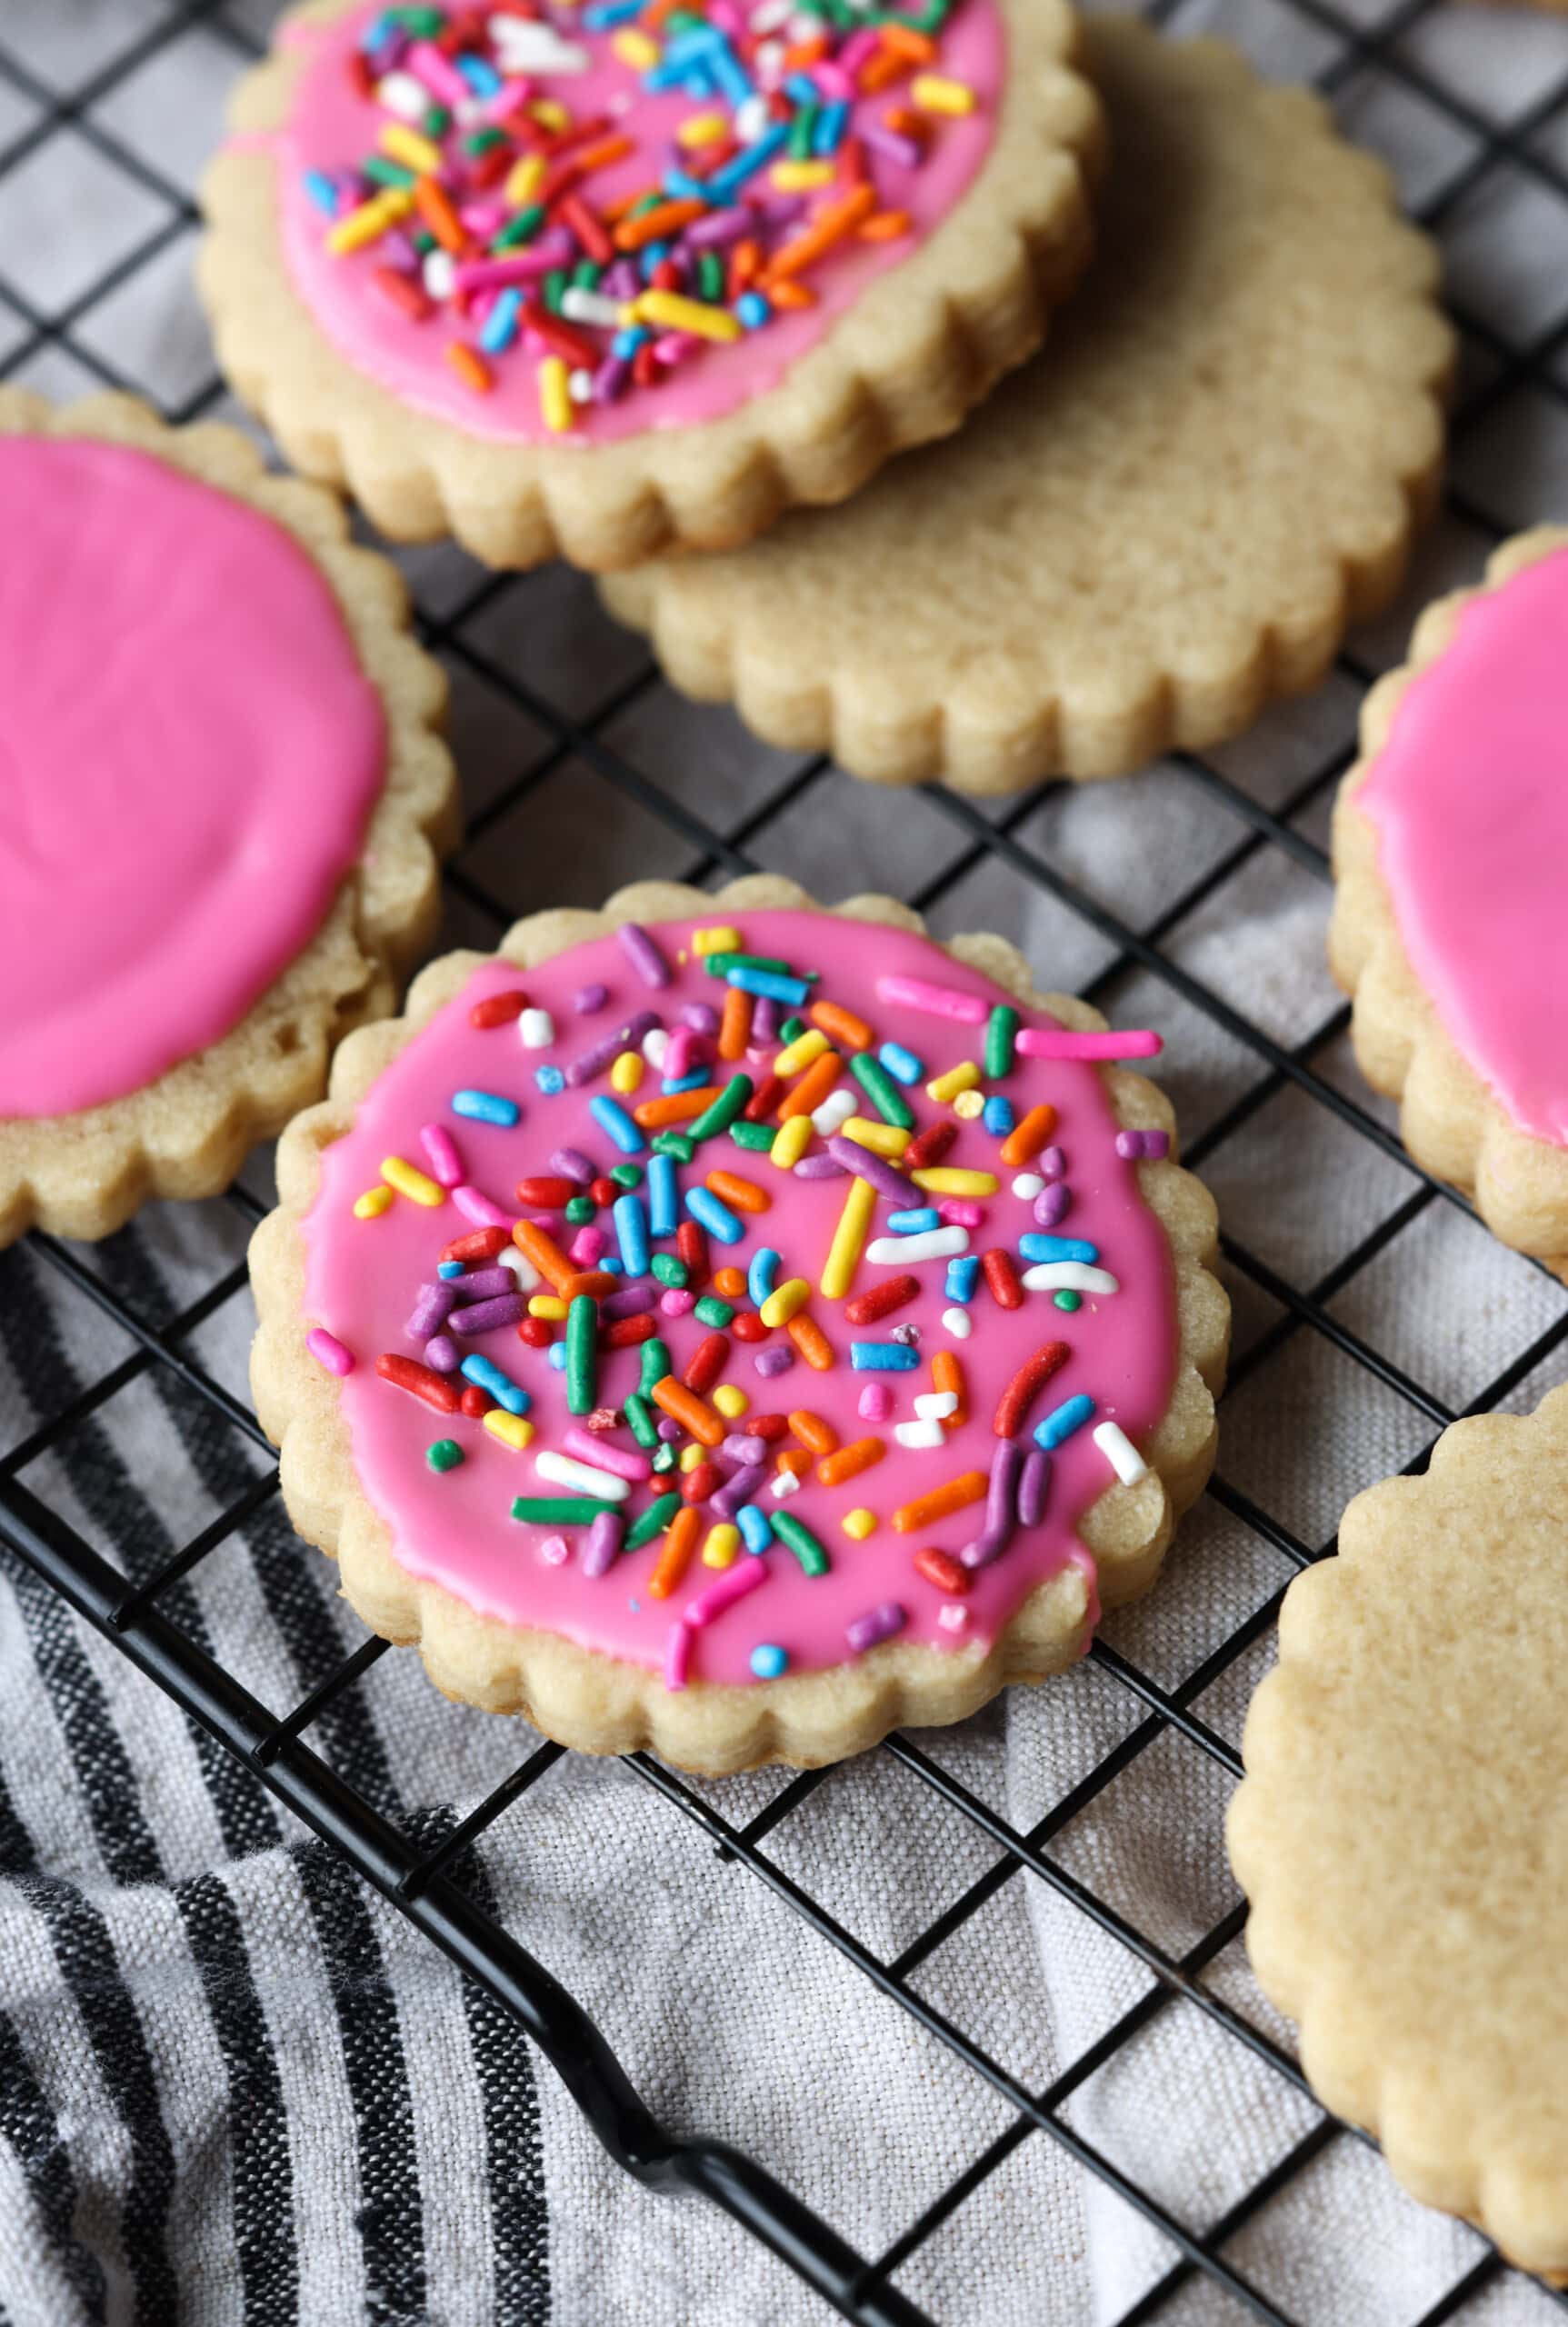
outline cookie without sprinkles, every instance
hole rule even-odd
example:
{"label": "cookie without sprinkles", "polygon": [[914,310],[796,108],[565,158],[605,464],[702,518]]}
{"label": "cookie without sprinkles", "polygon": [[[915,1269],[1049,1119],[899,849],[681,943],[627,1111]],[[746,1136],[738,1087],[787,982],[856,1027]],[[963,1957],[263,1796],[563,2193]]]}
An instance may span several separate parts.
{"label": "cookie without sprinkles", "polygon": [[1099,252],[1046,349],[942,445],[901,461],[844,510],[794,514],[761,544],[710,562],[665,562],[604,584],[611,611],[648,633],[670,679],[694,697],[732,701],[761,736],[791,749],[828,749],[856,775],[900,784],[940,777],[968,792],[1001,794],[1056,772],[1085,779],[1127,772],[1174,745],[1201,749],[1241,730],[1272,699],[1320,679],[1350,620],[1378,609],[1399,585],[1413,520],[1425,514],[1437,484],[1451,335],[1434,304],[1434,251],[1395,215],[1383,165],[1340,140],[1315,97],[1264,84],[1220,42],[1172,43],[1127,20],[1098,18],[1087,29],[1087,55],[1106,106],[1116,160],[1099,205]]}
{"label": "cookie without sprinkles", "polygon": [[1232,1805],[1227,1835],[1233,1867],[1252,1903],[1246,1942],[1261,1986],[1301,2026],[1303,2066],[1324,2105],[1376,2133],[1393,2172],[1417,2198],[1475,2222],[1520,2267],[1568,2282],[1568,2015],[1563,1806],[1568,1778],[1563,1681],[1568,1634],[1568,1391],[1555,1390],[1533,1414],[1463,1420],[1442,1434],[1425,1475],[1388,1481],[1358,1496],[1344,1512],[1338,1555],[1293,1582],[1280,1614],[1280,1663],[1254,1696],[1243,1733],[1246,1776]]}

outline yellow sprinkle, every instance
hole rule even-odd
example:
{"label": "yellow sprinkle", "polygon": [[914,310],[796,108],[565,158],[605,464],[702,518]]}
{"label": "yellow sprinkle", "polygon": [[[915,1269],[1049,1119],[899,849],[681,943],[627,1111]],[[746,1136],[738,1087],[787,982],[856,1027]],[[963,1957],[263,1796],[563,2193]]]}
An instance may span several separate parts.
{"label": "yellow sprinkle", "polygon": [[624,62],[638,72],[646,72],[658,63],[662,53],[658,44],[646,34],[634,27],[627,27],[614,34],[611,42],[612,50]]}
{"label": "yellow sprinkle", "polygon": [[394,1192],[389,1186],[378,1185],[369,1189],[357,1199],[353,1207],[354,1217],[371,1220],[385,1213],[394,1203]]}
{"label": "yellow sprinkle", "polygon": [[726,1569],[733,1564],[740,1548],[741,1539],[738,1527],[728,1523],[719,1523],[711,1528],[704,1543],[701,1556],[702,1563],[709,1568]]}
{"label": "yellow sprinkle", "polygon": [[737,1383],[721,1383],[709,1393],[710,1402],[718,1412],[728,1419],[736,1419],[748,1411],[751,1402],[747,1393]]}
{"label": "yellow sprinkle", "polygon": [[997,1193],[998,1181],[993,1173],[982,1171],[939,1166],[912,1173],[911,1177],[914,1185],[931,1194],[957,1197],[985,1197]]}
{"label": "yellow sprinkle", "polygon": [[634,303],[638,318],[664,329],[688,333],[714,341],[730,342],[742,336],[743,325],[732,313],[671,292],[649,289]]}
{"label": "yellow sprinkle", "polygon": [[563,1321],[567,1314],[567,1303],[554,1294],[534,1294],[528,1302],[528,1314],[554,1322]]}
{"label": "yellow sprinkle", "polygon": [[762,1305],[759,1313],[764,1325],[772,1329],[784,1324],[803,1308],[810,1294],[810,1285],[804,1278],[794,1277],[777,1286]]}
{"label": "yellow sprinkle", "polygon": [[526,207],[532,201],[545,175],[547,166],[544,155],[537,154],[528,154],[522,156],[512,167],[504,183],[502,190],[504,201],[511,207]]}
{"label": "yellow sprinkle", "polygon": [[813,1127],[810,1117],[804,1114],[787,1119],[777,1130],[768,1159],[778,1169],[789,1173],[804,1154],[813,1135]]}
{"label": "yellow sprinkle", "polygon": [[773,1072],[784,1078],[793,1077],[829,1048],[827,1036],[817,1029],[809,1029],[779,1053],[774,1062]]}
{"label": "yellow sprinkle", "polygon": [[963,1121],[973,1121],[982,1116],[985,1103],[984,1096],[980,1091],[972,1089],[961,1092],[954,1102],[954,1112]]}
{"label": "yellow sprinkle", "polygon": [[409,215],[413,205],[412,195],[404,187],[386,188],[333,225],[326,237],[327,248],[335,255],[347,255],[380,238],[392,225]]}
{"label": "yellow sprinkle", "polygon": [[527,1418],[513,1414],[499,1407],[494,1407],[486,1412],[482,1420],[484,1429],[514,1451],[521,1452],[528,1446],[535,1435],[535,1426]]}
{"label": "yellow sprinkle", "polygon": [[900,1158],[909,1144],[911,1134],[898,1127],[852,1115],[840,1126],[840,1134],[881,1155],[894,1159]]}
{"label": "yellow sprinkle", "polygon": [[613,1089],[621,1094],[630,1094],[636,1091],[644,1078],[644,1062],[640,1053],[629,1050],[619,1054],[611,1066],[609,1077]]}
{"label": "yellow sprinkle", "polygon": [[773,185],[782,193],[805,192],[831,183],[835,175],[835,165],[824,160],[793,160],[775,164],[769,174]]}
{"label": "yellow sprinkle", "polygon": [[843,1532],[855,1541],[863,1541],[873,1533],[877,1523],[875,1513],[864,1507],[859,1507],[846,1513],[841,1523]]}
{"label": "yellow sprinkle", "polygon": [[876,1203],[876,1192],[870,1183],[858,1178],[853,1179],[821,1273],[820,1289],[826,1299],[841,1299],[847,1293],[864,1244]]}
{"label": "yellow sprinkle", "polygon": [[911,95],[916,106],[924,111],[954,115],[964,115],[974,111],[976,100],[974,90],[967,85],[946,76],[929,74],[915,75],[911,86]]}
{"label": "yellow sprinkle", "polygon": [[536,369],[541,414],[548,429],[554,433],[564,433],[572,427],[574,414],[569,387],[569,369],[564,360],[558,355],[548,355],[542,360]]}
{"label": "yellow sprinkle", "polygon": [[[723,142],[729,135],[729,125],[724,115],[718,113],[710,113],[692,117],[681,125],[676,131],[676,140],[683,147],[693,148]],[[721,950],[740,950],[736,947]]]}
{"label": "yellow sprinkle", "polygon": [[929,1098],[943,1104],[955,1097],[962,1092],[978,1085],[981,1078],[979,1066],[973,1061],[964,1061],[926,1084],[926,1092]]}
{"label": "yellow sprinkle", "polygon": [[444,165],[440,146],[403,123],[393,121],[383,125],[378,141],[383,153],[421,175],[438,175]]}
{"label": "yellow sprinkle", "polygon": [[394,1155],[383,1159],[380,1167],[384,1179],[394,1190],[414,1203],[431,1208],[439,1207],[444,1202],[444,1192],[435,1181],[400,1157]]}
{"label": "yellow sprinkle", "polygon": [[531,116],[547,129],[560,131],[570,125],[572,117],[569,109],[556,99],[541,97],[532,101],[527,108]]}
{"label": "yellow sprinkle", "polygon": [[731,925],[714,925],[694,931],[692,944],[693,951],[700,959],[716,952],[742,951],[741,932]]}
{"label": "yellow sprinkle", "polygon": [[690,1442],[682,1449],[679,1458],[679,1468],[684,1474],[696,1468],[705,1458],[704,1449],[694,1442]]}

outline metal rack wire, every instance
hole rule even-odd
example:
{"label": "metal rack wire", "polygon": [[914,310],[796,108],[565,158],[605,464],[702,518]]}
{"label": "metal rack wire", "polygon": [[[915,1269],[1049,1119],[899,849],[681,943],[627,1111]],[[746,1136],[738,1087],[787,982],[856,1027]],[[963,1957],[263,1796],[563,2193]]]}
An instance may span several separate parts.
{"label": "metal rack wire", "polygon": [[[698,2190],[774,2250],[841,2314],[867,2327],[913,2327],[926,2316],[895,2284],[900,2270],[1017,2149],[1034,2139],[1056,2143],[1158,2229],[1170,2247],[1169,2268],[1124,2315],[1124,2327],[1162,2315],[1179,2290],[1205,2282],[1254,2318],[1291,2327],[1289,2314],[1226,2252],[1231,2242],[1337,2141],[1360,2138],[1314,2110],[1309,2130],[1216,2221],[1189,2222],[1142,2187],[1076,2127],[1067,2104],[1098,2071],[1137,2046],[1156,2018],[1181,1999],[1304,2096],[1297,2062],[1204,1979],[1245,1921],[1239,1903],[1177,1954],[1061,1863],[1054,1841],[1154,1744],[1174,1738],[1233,1780],[1240,1756],[1198,1708],[1212,1685],[1267,1637],[1290,1574],[1333,1553],[1220,1473],[1208,1494],[1274,1563],[1280,1584],[1173,1686],[1102,1639],[1093,1663],[1138,1714],[1118,1744],[1023,1832],[910,1740],[895,1735],[881,1750],[992,1848],[990,1867],[894,1958],[879,1957],[788,1872],[768,1842],[823,1783],[823,1773],[799,1774],[743,1823],[647,1755],[633,1757],[636,1775],[989,2085],[1011,2112],[1006,2129],[878,2255],[861,2254],[757,2162],[721,2144],[670,2135],[637,2097],[599,2028],[464,1884],[463,1853],[504,1813],[525,1816],[528,1794],[563,1757],[544,1743],[434,1847],[395,1826],[315,1750],[310,1733],[328,1714],[341,1718],[386,1644],[369,1638],[279,1720],[167,1612],[172,1587],[270,1504],[278,1484],[271,1464],[207,1526],[133,1587],[27,1480],[28,1471],[86,1419],[161,1369],[240,1439],[269,1453],[253,1414],[192,1353],[198,1328],[246,1292],[243,1268],[232,1268],[179,1314],[156,1325],[111,1284],[92,1253],[35,1235],[35,1256],[115,1323],[131,1353],[68,1398],[42,1427],[0,1453],[0,1537],[501,2004],[544,2050],[613,2156],[645,2182]],[[1211,862],[1142,926],[1125,919],[1044,854],[1030,829],[1059,787],[1044,785],[994,816],[939,788],[924,797],[952,830],[955,851],[908,899],[929,911],[980,867],[999,871],[1094,934],[1107,956],[1083,991],[1110,1006],[1139,974],[1226,1034],[1241,1064],[1185,1157],[1199,1169],[1243,1146],[1272,1104],[1293,1093],[1398,1168],[1401,1199],[1313,1283],[1300,1287],[1235,1234],[1223,1239],[1227,1268],[1270,1314],[1237,1356],[1231,1392],[1260,1384],[1295,1336],[1315,1336],[1418,1416],[1428,1442],[1455,1417],[1444,1399],[1354,1329],[1333,1306],[1424,1213],[1462,1201],[1416,1171],[1359,1086],[1332,1071],[1349,1011],[1335,1007],[1300,1040],[1283,1041],[1177,957],[1176,941],[1213,898],[1273,850],[1320,884],[1329,872],[1312,824],[1353,753],[1353,711],[1374,670],[1363,654],[1344,654],[1337,736],[1273,807],[1213,759],[1177,756],[1165,777],[1229,825]],[[471,571],[457,602],[422,614],[427,642],[534,723],[544,747],[472,808],[469,854],[448,876],[465,926],[499,932],[518,910],[473,871],[473,847],[574,760],[634,803],[688,852],[686,879],[769,868],[782,818],[847,781],[819,759],[792,767],[724,824],[702,813],[616,741],[615,731],[659,684],[644,663],[572,708],[476,642],[470,626],[520,584]],[[53,305],[20,281],[0,240],[0,378],[55,353],[109,385],[131,385],[95,338],[91,319],[115,293],[190,235],[196,215],[190,197],[105,117],[105,101],[195,27],[225,47],[237,71],[259,48],[257,13],[215,0],[180,0],[62,95],[0,36],[0,128],[13,102],[24,124],[0,148],[0,188],[65,129],[149,200],[150,221],[95,278]],[[1030,2090],[912,1984],[926,1959],[1017,1875],[1045,1885],[1145,1966],[1154,1984],[1044,2090]],[[1568,225],[1568,38],[1546,79],[1501,123],[1425,56],[1417,37],[1441,0],[1273,0],[1307,42],[1320,88],[1335,101],[1372,89],[1421,108],[1451,141],[1453,157],[1416,205],[1431,231],[1449,235],[1474,197],[1505,180],[1550,203]],[[1471,369],[1453,422],[1460,453],[1522,388],[1562,412],[1568,307],[1521,335],[1463,301],[1458,313]],[[1553,1318],[1466,1404],[1474,1413],[1504,1401],[1568,1343],[1568,1307],[1554,1297]],[[1506,2269],[1478,2236],[1472,2262],[1423,2312],[1422,2327],[1464,2314]],[[1490,542],[1522,519],[1469,485],[1452,494],[1451,515]],[[165,405],[179,420],[200,415],[223,394],[215,375]],[[1158,0],[1147,13],[1186,30],[1195,12]],[[224,1200],[248,1225],[263,1207],[238,1188]],[[1247,40],[1245,9],[1225,27]]]}

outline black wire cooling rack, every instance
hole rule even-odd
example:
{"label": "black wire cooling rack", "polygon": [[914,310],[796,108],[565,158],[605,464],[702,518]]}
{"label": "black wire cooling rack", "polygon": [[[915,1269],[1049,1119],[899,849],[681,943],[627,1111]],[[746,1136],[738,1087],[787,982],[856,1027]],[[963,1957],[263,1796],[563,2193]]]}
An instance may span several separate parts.
{"label": "black wire cooling rack", "polygon": [[[231,1269],[172,1321],[155,1327],[106,1283],[89,1252],[35,1235],[35,1254],[118,1325],[133,1351],[0,1459],[0,1531],[15,1552],[500,2003],[546,2052],[613,2157],[647,2184],[698,2190],[776,2252],[830,2304],[864,2327],[915,2327],[926,2315],[895,2286],[896,2273],[1023,2143],[1055,2142],[1164,2234],[1170,2265],[1122,2320],[1152,2320],[1205,2281],[1253,2319],[1293,2324],[1226,2250],[1333,2142],[1364,2139],[1323,2115],[1216,2221],[1183,2221],[1086,2139],[1066,2112],[1072,2097],[1181,1999],[1304,2097],[1298,2062],[1204,1981],[1245,1922],[1240,1903],[1178,1955],[1056,1861],[1052,1842],[1160,1740],[1176,1737],[1233,1781],[1240,1755],[1195,1708],[1215,1682],[1267,1638],[1289,1575],[1333,1552],[1219,1473],[1208,1496],[1277,1568],[1279,1588],[1169,1687],[1103,1639],[1092,1653],[1102,1677],[1135,1701],[1135,1725],[1027,1831],[1019,1831],[907,1738],[881,1747],[994,1850],[991,1867],[891,1961],[875,1955],[769,1853],[768,1839],[814,1793],[823,1773],[797,1774],[748,1823],[735,1823],[650,1756],[633,1757],[635,1774],[991,2086],[1012,2112],[1006,2129],[878,2255],[863,2255],[754,2159],[717,2142],[673,2137],[640,2102],[600,2029],[463,1884],[463,1853],[563,1757],[541,1743],[434,1850],[396,1828],[311,1746],[312,1726],[351,1697],[386,1644],[369,1638],[280,1721],[165,1612],[168,1590],[266,1507],[278,1488],[275,1466],[135,1588],[25,1482],[29,1467],[140,1378],[165,1368],[225,1427],[270,1454],[253,1414],[190,1353],[198,1327],[246,1293],[244,1267]],[[1214,1171],[1292,1094],[1394,1167],[1401,1198],[1304,1290],[1232,1233],[1223,1240],[1232,1286],[1261,1294],[1269,1320],[1240,1350],[1228,1394],[1246,1393],[1251,1430],[1290,1420],[1253,1396],[1295,1336],[1320,1336],[1362,1384],[1374,1382],[1416,1417],[1425,1446],[1456,1416],[1443,1398],[1353,1328],[1333,1306],[1425,1212],[1462,1202],[1414,1169],[1353,1078],[1333,1080],[1332,1054],[1349,1022],[1343,1006],[1292,1043],[1177,958],[1176,941],[1221,892],[1273,850],[1318,884],[1329,874],[1313,824],[1353,753],[1354,710],[1374,668],[1347,653],[1336,674],[1333,741],[1272,807],[1209,759],[1177,755],[1163,776],[1223,824],[1225,836],[1199,877],[1135,926],[1041,852],[1028,828],[1060,787],[1044,785],[995,816],[937,787],[924,796],[956,842],[937,875],[909,889],[909,903],[929,912],[967,877],[989,866],[1094,934],[1104,964],[1082,990],[1110,1007],[1140,975],[1226,1036],[1237,1065],[1184,1161]],[[1498,13],[1491,37],[1539,61],[1538,82],[1500,107],[1443,70],[1444,48],[1423,42],[1455,0],[1223,0],[1147,10],[1178,32],[1219,26],[1249,45],[1256,30],[1374,139],[1381,107],[1420,114],[1432,167],[1413,207],[1453,255],[1488,201],[1535,205],[1512,248],[1533,252],[1547,285],[1524,331],[1465,288],[1453,304],[1467,360],[1453,424],[1457,474],[1449,514],[1476,547],[1541,514],[1538,448],[1568,410],[1568,282],[1551,295],[1568,242],[1568,27],[1552,50],[1540,20]],[[77,77],[45,73],[0,35],[0,201],[57,135],[75,137],[94,173],[127,188],[110,264],[50,298],[0,233],[0,378],[36,372],[63,357],[103,385],[138,387],[112,325],[116,295],[192,238],[192,199],[116,121],[116,99],[193,33],[237,72],[261,48],[266,0],[188,0],[123,19],[97,11],[97,55]],[[814,794],[825,816],[838,813],[849,781],[819,759],[794,766],[726,826],[696,809],[611,734],[660,683],[646,663],[618,667],[591,704],[567,705],[472,641],[467,627],[520,584],[468,569],[458,603],[420,609],[426,641],[533,721],[543,746],[470,814],[470,849],[571,762],[590,769],[688,851],[686,879],[772,868],[781,822]],[[911,1985],[918,1966],[1020,1872],[1050,1887],[1146,1967],[1150,1988],[1043,2091],[1028,2090]],[[1463,1407],[1479,1413],[1509,1398],[1568,1342],[1568,1311],[1553,1285],[1549,1322]],[[1421,2327],[1470,2313],[1507,2268],[1478,2235],[1470,2264],[1421,2314]],[[447,875],[466,930],[499,932],[519,911],[460,864]],[[197,384],[162,401],[171,419],[197,417],[224,394],[205,354]],[[248,1225],[264,1207],[239,1188],[225,1200]],[[1484,435],[1488,460],[1463,457]]]}

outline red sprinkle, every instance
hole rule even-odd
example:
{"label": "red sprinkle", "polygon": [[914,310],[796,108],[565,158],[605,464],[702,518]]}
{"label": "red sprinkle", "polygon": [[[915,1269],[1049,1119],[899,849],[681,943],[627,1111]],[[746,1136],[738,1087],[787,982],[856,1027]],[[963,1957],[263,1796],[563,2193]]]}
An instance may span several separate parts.
{"label": "red sprinkle", "polygon": [[479,1419],[491,1409],[494,1402],[479,1385],[471,1383],[464,1387],[460,1400],[462,1413],[473,1419]]}
{"label": "red sprinkle", "polygon": [[650,1314],[645,1313],[614,1320],[603,1330],[600,1338],[600,1347],[606,1350],[634,1346],[653,1337],[656,1330],[655,1319]]}
{"label": "red sprinkle", "polygon": [[768,1338],[770,1329],[764,1325],[757,1313],[751,1311],[740,1311],[732,1318],[729,1329],[736,1339],[747,1343],[754,1343]]}
{"label": "red sprinkle", "polygon": [[600,266],[610,266],[615,258],[614,246],[597,215],[579,194],[570,193],[563,195],[558,205],[558,215],[562,223],[576,235],[589,259]]}
{"label": "red sprinkle", "polygon": [[525,1177],[517,1181],[515,1193],[518,1204],[524,1209],[561,1209],[579,1193],[576,1183],[564,1177],[543,1175]]}
{"label": "red sprinkle", "polygon": [[920,1290],[918,1280],[912,1274],[904,1273],[894,1277],[846,1303],[844,1311],[845,1322],[856,1327],[874,1323],[917,1296]]}
{"label": "red sprinkle", "polygon": [[700,1395],[704,1396],[723,1373],[730,1353],[730,1342],[723,1332],[714,1332],[707,1334],[693,1352],[682,1378],[684,1386]]}
{"label": "red sprinkle", "polygon": [[1071,1355],[1067,1343],[1054,1341],[1042,1346],[1023,1363],[1001,1395],[994,1418],[994,1432],[1000,1438],[1016,1437],[1034,1395]]}
{"label": "red sprinkle", "polygon": [[957,1595],[966,1594],[971,1588],[972,1573],[951,1555],[936,1548],[924,1548],[915,1553],[913,1563],[917,1573],[943,1592]]}
{"label": "red sprinkle", "polygon": [[769,1074],[755,1090],[743,1110],[743,1119],[754,1123],[764,1122],[772,1115],[784,1094],[785,1086],[778,1076]]}
{"label": "red sprinkle", "polygon": [[479,1028],[490,1028],[515,1021],[529,1004],[528,997],[523,990],[510,990],[487,997],[473,1006],[470,1013],[470,1024]]}
{"label": "red sprinkle", "polygon": [[516,1329],[519,1339],[531,1348],[546,1348],[554,1337],[550,1321],[542,1317],[527,1316],[521,1321]]}
{"label": "red sprinkle", "polygon": [[511,1243],[510,1232],[498,1227],[490,1227],[466,1233],[444,1246],[439,1256],[442,1263],[467,1263],[483,1259],[493,1259]]}
{"label": "red sprinkle", "polygon": [[930,1168],[941,1161],[954,1144],[958,1134],[956,1124],[949,1119],[943,1119],[932,1124],[912,1139],[901,1160],[909,1170]]}
{"label": "red sprinkle", "polygon": [[687,1503],[699,1503],[707,1501],[724,1482],[724,1474],[714,1463],[704,1460],[682,1475],[681,1493]]}
{"label": "red sprinkle", "polygon": [[449,1413],[458,1410],[458,1393],[448,1380],[430,1367],[401,1354],[386,1353],[376,1358],[376,1372],[384,1379],[418,1397],[438,1411]]}
{"label": "red sprinkle", "polygon": [[592,1180],[587,1193],[596,1205],[603,1209],[612,1206],[621,1193],[617,1184],[607,1177],[601,1176]]}
{"label": "red sprinkle", "polygon": [[790,1428],[788,1416],[777,1413],[765,1413],[748,1416],[744,1423],[744,1434],[758,1438],[772,1443],[787,1435]]}
{"label": "red sprinkle", "polygon": [[989,1290],[999,1306],[1005,1310],[1014,1310],[1023,1305],[1024,1295],[1021,1281],[1011,1253],[1004,1247],[989,1249],[982,1257],[982,1269]]}
{"label": "red sprinkle", "polygon": [[680,1223],[676,1231],[676,1253],[686,1268],[688,1289],[695,1290],[707,1281],[710,1273],[708,1246],[705,1233],[697,1223],[689,1220]]}

